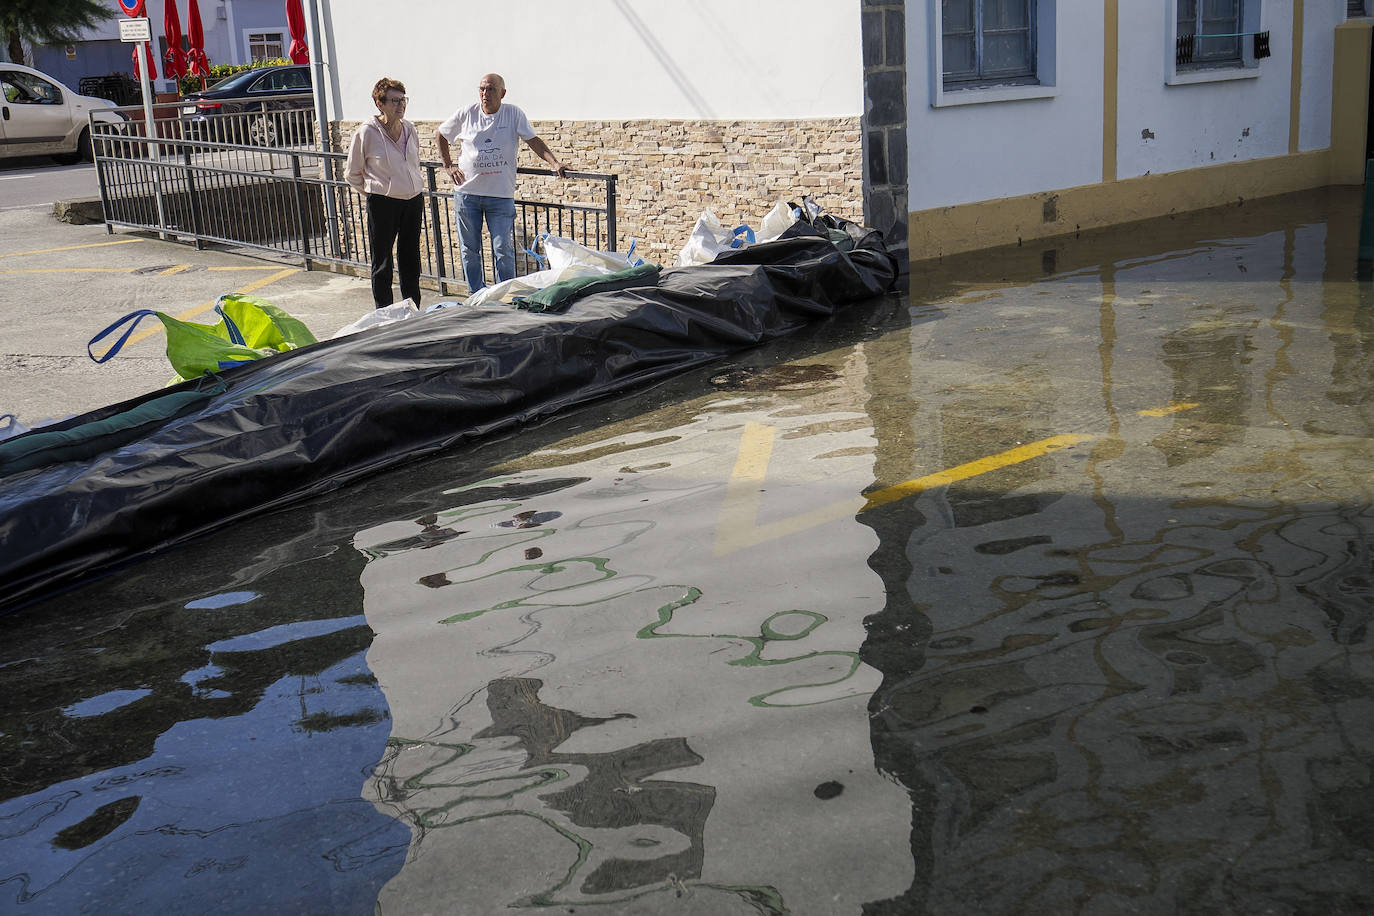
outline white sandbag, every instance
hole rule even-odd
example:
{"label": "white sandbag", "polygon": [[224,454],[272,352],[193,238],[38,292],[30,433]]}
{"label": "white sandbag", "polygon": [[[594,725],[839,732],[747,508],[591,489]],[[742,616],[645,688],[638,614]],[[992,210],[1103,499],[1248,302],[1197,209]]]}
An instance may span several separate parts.
{"label": "white sandbag", "polygon": [[753,230],[746,224],[732,229],[726,228],[712,210],[706,209],[698,219],[686,244],[679,254],[676,262],[678,266],[690,266],[708,263],[722,252],[756,240]]}
{"label": "white sandbag", "polygon": [[340,329],[332,335],[330,339],[334,339],[353,334],[368,328],[407,319],[419,314],[419,309],[413,301],[408,298],[397,303],[373,310],[352,323]]}
{"label": "white sandbag", "polygon": [[557,268],[551,268],[520,276],[485,287],[463,301],[463,305],[468,307],[498,302],[511,303],[516,297],[528,295],[560,281],[584,276],[609,274],[615,272],[600,265],[581,263],[570,263]]}
{"label": "white sandbag", "polygon": [[630,266],[624,253],[612,252],[604,252],[589,248],[564,237],[547,236],[542,238],[543,247],[550,267],[554,269],[571,265],[585,265],[605,268],[606,273],[618,272]]}
{"label": "white sandbag", "polygon": [[602,252],[580,244],[569,238],[543,234],[539,238],[545,253],[543,259],[550,265],[545,269],[485,287],[473,294],[462,303],[466,306],[475,306],[495,302],[510,303],[516,298],[535,292],[561,281],[586,276],[605,275],[618,272],[643,261],[633,257],[633,245],[630,253]]}
{"label": "white sandbag", "polygon": [[764,217],[760,225],[760,230],[757,236],[757,242],[764,242],[776,240],[780,236],[798,220],[798,214],[790,204],[784,199],[780,199]]}
{"label": "white sandbag", "polygon": [[17,416],[11,413],[0,415],[0,434],[0,441],[22,434],[26,432],[30,431],[31,427],[25,425],[19,421]]}

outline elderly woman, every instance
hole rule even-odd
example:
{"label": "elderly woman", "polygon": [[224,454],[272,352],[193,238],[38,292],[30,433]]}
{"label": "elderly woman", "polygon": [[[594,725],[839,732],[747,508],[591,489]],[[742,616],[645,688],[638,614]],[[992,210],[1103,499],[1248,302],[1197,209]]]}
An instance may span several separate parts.
{"label": "elderly woman", "polygon": [[401,295],[418,305],[420,301],[420,235],[423,213],[423,181],[419,163],[419,142],[414,125],[403,118],[408,100],[404,85],[399,81],[384,77],[375,84],[371,94],[380,114],[359,127],[353,136],[346,163],[346,182],[366,196],[369,234],[372,246],[371,281],[375,307],[380,308],[392,304],[393,244],[396,248],[395,264],[399,271]]}

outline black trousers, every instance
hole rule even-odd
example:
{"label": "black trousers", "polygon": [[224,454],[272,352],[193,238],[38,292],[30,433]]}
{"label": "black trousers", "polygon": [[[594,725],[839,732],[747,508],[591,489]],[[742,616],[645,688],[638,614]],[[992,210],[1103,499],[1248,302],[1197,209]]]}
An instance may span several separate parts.
{"label": "black trousers", "polygon": [[373,194],[367,196],[368,230],[372,246],[371,267],[371,283],[375,307],[379,308],[392,304],[393,258],[392,248],[396,248],[395,264],[399,271],[401,297],[411,299],[417,306],[420,301],[419,279],[421,266],[419,245],[423,211],[423,195],[419,194],[408,200]]}

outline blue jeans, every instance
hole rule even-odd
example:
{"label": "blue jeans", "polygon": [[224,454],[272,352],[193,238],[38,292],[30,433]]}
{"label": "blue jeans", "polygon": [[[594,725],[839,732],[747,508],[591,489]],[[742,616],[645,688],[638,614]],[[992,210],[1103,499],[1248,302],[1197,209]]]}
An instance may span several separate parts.
{"label": "blue jeans", "polygon": [[515,204],[513,199],[470,194],[455,191],[455,208],[458,225],[464,279],[470,291],[475,292],[485,286],[482,258],[482,225],[484,217],[491,239],[497,282],[512,279],[515,273],[514,232]]}

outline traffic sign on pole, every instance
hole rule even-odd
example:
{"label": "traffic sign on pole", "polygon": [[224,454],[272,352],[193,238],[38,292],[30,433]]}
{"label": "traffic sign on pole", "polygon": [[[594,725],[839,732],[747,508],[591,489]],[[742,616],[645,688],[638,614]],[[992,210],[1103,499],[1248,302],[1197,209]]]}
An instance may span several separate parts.
{"label": "traffic sign on pole", "polygon": [[140,42],[147,42],[151,40],[150,20],[144,16],[142,18],[127,18],[119,21],[120,40],[127,43]]}

